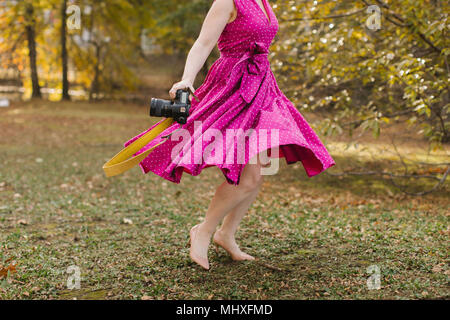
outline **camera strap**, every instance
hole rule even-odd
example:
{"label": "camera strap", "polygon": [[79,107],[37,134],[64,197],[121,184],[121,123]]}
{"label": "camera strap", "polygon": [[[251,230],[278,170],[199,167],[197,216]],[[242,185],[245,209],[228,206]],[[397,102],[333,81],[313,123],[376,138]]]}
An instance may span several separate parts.
{"label": "camera strap", "polygon": [[165,142],[170,135],[162,137],[167,138],[149,149],[133,157],[133,155],[154,139],[174,122],[174,118],[166,118],[151,130],[123,149],[103,165],[103,169],[107,177],[118,175],[130,169],[141,162],[142,160],[158,146]]}
{"label": "camera strap", "polygon": [[176,129],[169,134],[164,136],[160,136],[163,138],[169,138],[172,134],[181,129],[181,125],[180,127]]}

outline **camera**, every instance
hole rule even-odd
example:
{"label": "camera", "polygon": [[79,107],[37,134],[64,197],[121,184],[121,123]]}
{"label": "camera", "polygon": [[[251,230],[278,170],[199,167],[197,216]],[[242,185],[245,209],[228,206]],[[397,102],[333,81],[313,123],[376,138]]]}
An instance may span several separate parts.
{"label": "camera", "polygon": [[191,106],[191,103],[189,99],[189,91],[187,90],[178,89],[176,93],[176,97],[173,101],[169,100],[160,99],[154,98],[151,99],[150,108],[150,116],[173,118],[177,122],[181,124],[185,124],[189,115],[189,110]]}

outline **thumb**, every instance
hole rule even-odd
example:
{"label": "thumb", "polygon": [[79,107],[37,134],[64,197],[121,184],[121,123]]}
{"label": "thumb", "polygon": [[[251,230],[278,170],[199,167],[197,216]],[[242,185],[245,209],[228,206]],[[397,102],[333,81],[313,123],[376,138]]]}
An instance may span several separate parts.
{"label": "thumb", "polygon": [[192,100],[193,99],[195,90],[193,86],[191,85],[189,85],[190,93],[190,95],[189,95],[191,102]]}

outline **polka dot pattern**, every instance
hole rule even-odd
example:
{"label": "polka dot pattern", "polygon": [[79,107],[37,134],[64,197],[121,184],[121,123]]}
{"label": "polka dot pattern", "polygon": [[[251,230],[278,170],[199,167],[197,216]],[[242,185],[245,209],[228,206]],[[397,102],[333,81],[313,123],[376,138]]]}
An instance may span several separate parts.
{"label": "polka dot pattern", "polygon": [[[183,172],[196,176],[205,168],[216,166],[221,169],[228,183],[238,185],[243,168],[257,153],[267,150],[272,154],[272,148],[279,147],[278,157],[283,157],[288,165],[301,160],[308,177],[312,177],[336,164],[319,138],[301,114],[279,88],[268,60],[269,48],[279,28],[278,20],[267,0],[262,0],[263,7],[255,0],[234,0],[237,11],[236,19],[227,24],[220,37],[217,44],[221,56],[212,64],[203,83],[195,92],[200,101],[193,99],[187,123],[182,125],[175,122],[165,130],[154,140],[138,151],[135,155],[145,151],[162,141],[161,137],[170,134],[170,138],[156,148],[139,164],[143,173],[151,172],[171,182],[180,183]],[[123,144],[126,147],[159,124],[162,120]],[[187,135],[183,136],[178,128],[182,128]],[[264,143],[252,143],[256,141]]]}

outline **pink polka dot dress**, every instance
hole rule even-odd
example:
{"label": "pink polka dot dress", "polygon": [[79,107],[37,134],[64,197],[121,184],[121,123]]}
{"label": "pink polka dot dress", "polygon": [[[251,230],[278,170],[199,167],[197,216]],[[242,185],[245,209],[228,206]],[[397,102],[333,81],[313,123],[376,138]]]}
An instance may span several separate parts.
{"label": "pink polka dot dress", "polygon": [[[255,0],[234,0],[238,16],[225,27],[217,43],[221,55],[212,65],[202,85],[196,89],[195,93],[199,100],[193,98],[189,116],[185,124],[173,123],[152,141],[138,151],[136,155],[165,140],[144,158],[139,164],[144,174],[151,172],[174,183],[180,183],[183,172],[196,176],[205,168],[216,166],[220,169],[228,183],[238,185],[242,171],[247,163],[255,163],[253,156],[264,151],[269,157],[284,158],[288,165],[300,160],[309,178],[336,164],[319,138],[301,114],[279,88],[268,60],[269,48],[278,31],[279,25],[276,16],[267,0],[262,0],[263,7]],[[145,131],[124,143],[125,147],[158,125],[164,118]]]}

